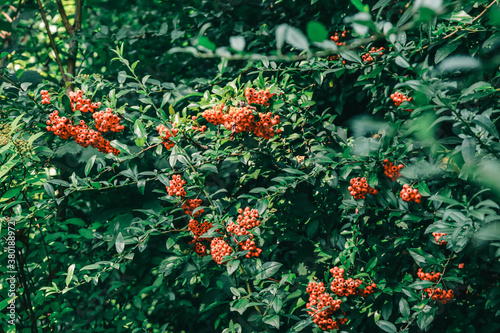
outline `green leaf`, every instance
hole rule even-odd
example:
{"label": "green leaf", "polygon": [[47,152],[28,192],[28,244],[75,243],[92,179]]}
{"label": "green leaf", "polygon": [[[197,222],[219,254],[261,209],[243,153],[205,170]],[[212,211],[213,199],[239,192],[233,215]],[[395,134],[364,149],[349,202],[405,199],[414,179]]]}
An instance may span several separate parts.
{"label": "green leaf", "polygon": [[397,331],[397,330],[396,326],[392,323],[385,320],[380,320],[376,322],[376,325],[384,331],[390,333],[396,333]]}
{"label": "green leaf", "polygon": [[66,279],[66,287],[68,287],[72,280],[75,268],[75,264],[73,264],[69,266]]}
{"label": "green leaf", "polygon": [[494,136],[495,138],[500,139],[498,130],[491,120],[483,114],[479,114],[475,116],[475,118],[471,121],[474,123],[482,127],[487,130],[490,134]]}
{"label": "green leaf", "polygon": [[273,315],[268,315],[262,318],[262,320],[264,323],[274,327],[278,329],[280,328],[280,323],[279,316],[275,314],[271,314]]}
{"label": "green leaf", "polygon": [[88,176],[95,162],[97,155],[93,155],[87,162],[84,171],[86,176]]}
{"label": "green leaf", "polygon": [[470,137],[466,137],[463,141],[462,143],[461,150],[463,158],[466,163],[471,163],[474,159],[476,151],[476,142],[475,138]]}
{"label": "green leaf", "polygon": [[399,311],[404,318],[407,319],[410,317],[410,309],[409,304],[407,300],[403,298],[401,298],[399,304]]}
{"label": "green leaf", "polygon": [[89,230],[84,228],[85,229],[79,229],[79,234],[83,236],[85,238],[89,239],[93,239],[95,238],[93,232]]}
{"label": "green leaf", "polygon": [[364,6],[360,0],[350,0],[351,3],[355,6],[358,11],[363,12],[368,12],[369,10],[370,9],[366,7],[368,6]]}
{"label": "green leaf", "polygon": [[71,102],[68,96],[66,94],[62,96],[62,101],[63,107],[66,113],[69,114],[73,114],[73,111],[71,107]]}
{"label": "green leaf", "polygon": [[440,48],[436,52],[434,60],[435,64],[437,64],[444,60],[447,57],[456,50],[459,45],[459,43],[452,43],[454,44],[449,44]]}
{"label": "green leaf", "polygon": [[198,38],[198,45],[202,46],[209,50],[213,51],[216,49],[216,45],[206,37],[202,35],[201,34]]}
{"label": "green leaf", "polygon": [[437,71],[448,74],[453,74],[457,72],[466,72],[475,70],[479,70],[482,66],[480,60],[472,57],[466,56],[457,55],[457,56],[448,57],[437,66]]}
{"label": "green leaf", "polygon": [[128,147],[128,146],[116,140],[114,140],[110,142],[111,146],[118,149],[123,152],[124,151],[128,153],[128,154],[132,154],[131,153]]}
{"label": "green leaf", "polygon": [[410,65],[407,60],[400,56],[397,56],[395,59],[395,63],[399,66],[403,68],[409,68],[410,66]]}
{"label": "green leaf", "polygon": [[125,247],[125,243],[124,238],[121,232],[117,235],[115,242],[116,251],[120,254],[121,253],[122,253]]}
{"label": "green leaf", "polygon": [[340,56],[346,60],[353,62],[357,62],[361,64],[362,63],[362,59],[361,58],[358,54],[353,51],[349,50],[340,50],[339,52]]}
{"label": "green leaf", "polygon": [[282,264],[278,262],[265,262],[259,270],[258,274],[254,277],[259,280],[267,279],[276,273],[280,269],[283,264]]}
{"label": "green leaf", "polygon": [[421,264],[426,262],[426,261],[425,257],[419,254],[415,251],[411,249],[409,249],[409,251],[410,255],[414,258],[415,262],[420,266]]}
{"label": "green leaf", "polygon": [[300,50],[306,50],[310,47],[307,39],[301,31],[293,27],[286,24],[281,24],[283,25],[278,26],[276,31],[277,37],[276,37],[279,50],[283,44],[283,41],[286,41],[287,43]]}
{"label": "green leaf", "polygon": [[426,331],[428,327],[432,322],[434,320],[434,316],[432,314],[424,313],[426,312],[421,312],[418,316],[417,320],[417,324],[418,326],[421,330]]}
{"label": "green leaf", "polygon": [[137,119],[134,124],[134,132],[139,139],[146,138],[147,136],[147,134],[143,124],[142,125],[142,121],[139,119]]}
{"label": "green leaf", "polygon": [[324,25],[316,21],[310,21],[307,26],[307,34],[309,39],[314,42],[321,42],[327,39],[328,39],[328,32]]}
{"label": "green leaf", "polygon": [[244,50],[246,42],[245,41],[244,37],[240,36],[231,36],[230,39],[230,46],[236,51],[241,52]]}
{"label": "green leaf", "polygon": [[1,301],[0,304],[0,311],[1,311],[7,307],[10,303],[11,302],[17,298],[17,296],[11,298],[7,298]]}
{"label": "green leaf", "polygon": [[238,268],[240,264],[240,260],[236,259],[234,260],[232,260],[227,263],[227,271],[229,275],[233,274]]}

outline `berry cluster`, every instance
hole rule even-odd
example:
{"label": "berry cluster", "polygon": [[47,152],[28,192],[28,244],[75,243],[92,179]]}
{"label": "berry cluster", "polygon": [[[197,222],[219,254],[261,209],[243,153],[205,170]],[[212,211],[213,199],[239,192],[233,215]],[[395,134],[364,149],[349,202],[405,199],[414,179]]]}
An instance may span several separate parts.
{"label": "berry cluster", "polygon": [[[335,31],[334,35],[330,36],[330,39],[334,42],[339,46],[347,45],[346,44],[346,42],[341,42],[339,37],[339,33]],[[341,58],[340,55],[333,55],[329,57],[330,62],[331,61],[335,61],[340,59]],[[343,31],[340,36],[341,37],[345,37],[346,33],[346,31]],[[345,65],[345,60],[343,60],[343,64]]]}
{"label": "berry cluster", "polygon": [[[400,92],[397,92],[397,91],[389,96],[394,102],[396,107],[397,106],[401,105],[401,103],[407,101],[407,102],[411,102],[413,100],[412,97],[408,97]],[[410,112],[413,110],[409,109],[404,110]]]}
{"label": "berry cluster", "polygon": [[[259,120],[256,120],[256,116],[252,112],[256,109],[248,106],[240,107],[229,107],[228,111],[224,114],[224,104],[214,106],[211,110],[205,110],[202,115],[210,123],[217,126],[222,124],[225,128],[233,133],[251,132],[258,137],[262,137],[266,139],[272,138],[275,134],[274,125],[280,124],[280,118],[277,114],[273,118],[271,112],[265,113],[258,113]],[[276,133],[282,132],[277,128]]]}
{"label": "berry cluster", "polygon": [[100,152],[107,153],[112,153],[116,156],[120,154],[119,150],[111,146],[109,141],[103,138],[101,132],[89,129],[83,120],[80,120],[79,125],[75,125],[71,120],[65,117],[59,117],[59,111],[55,110],[49,116],[49,120],[45,123],[49,126],[46,126],[47,131],[51,131],[57,136],[66,140],[72,137],[78,144],[85,148],[91,146],[98,149]]}
{"label": "berry cluster", "polygon": [[213,238],[210,245],[210,249],[211,255],[214,260],[217,264],[222,265],[224,256],[229,255],[231,254],[233,250],[232,249],[222,238],[218,237],[219,238]]}
{"label": "berry cluster", "polygon": [[413,200],[416,203],[420,203],[422,198],[420,194],[419,193],[418,189],[414,189],[412,188],[407,184],[403,185],[403,188],[400,193],[400,196],[403,200],[404,201],[408,202]]}
{"label": "berry cluster", "polygon": [[69,92],[69,96],[71,104],[72,111],[74,112],[79,111],[83,113],[90,112],[92,113],[101,106],[101,102],[93,103],[92,104],[91,100],[83,97],[83,92],[82,90],[78,90],[75,92]]}
{"label": "berry cluster", "polygon": [[10,142],[11,138],[10,132],[11,130],[11,125],[9,124],[0,124],[0,146],[2,146],[6,145]]}
{"label": "berry cluster", "polygon": [[271,97],[275,95],[276,94],[270,94],[269,89],[258,91],[252,88],[246,88],[245,91],[245,96],[249,104],[269,105],[268,101]]}
{"label": "berry cluster", "polygon": [[325,288],[323,282],[315,283],[317,282],[310,282],[305,292],[309,293],[309,301],[306,305],[307,311],[313,318],[313,322],[317,324],[322,330],[326,330],[339,329],[340,325],[347,323],[347,318],[343,318],[334,320],[331,317],[334,313],[340,309],[341,299],[336,300],[327,292],[325,292]]}
{"label": "berry cluster", "polygon": [[202,257],[207,255],[207,249],[206,245],[203,244],[199,242],[196,242],[194,248],[195,253]]}
{"label": "berry cluster", "polygon": [[198,238],[205,233],[211,228],[213,227],[212,223],[205,221],[201,223],[194,219],[190,219],[188,226],[188,229],[194,234],[193,239],[189,244],[195,243],[198,242]]}
{"label": "berry cluster", "polygon": [[110,131],[115,132],[119,132],[124,129],[124,126],[119,124],[121,118],[115,114],[112,114],[112,108],[106,108],[106,110],[97,112],[92,115],[95,120],[95,126],[98,131],[102,132],[106,132]]}
{"label": "berry cluster", "polygon": [[384,174],[388,177],[393,181],[397,181],[396,180],[401,177],[400,171],[404,167],[401,163],[397,166],[395,165],[387,159],[384,159],[383,164],[384,162]]}
{"label": "berry cluster", "polygon": [[448,234],[444,233],[433,232],[432,234],[434,237],[436,242],[440,245],[446,245],[447,243],[447,241],[441,240],[440,242],[440,238],[443,236],[447,235]]}
{"label": "berry cluster", "polygon": [[183,187],[186,183],[186,181],[181,179],[181,175],[173,175],[171,180],[169,181],[170,185],[171,186],[166,186],[167,191],[169,196],[178,196],[183,197],[187,194],[186,193]]}
{"label": "berry cluster", "polygon": [[443,304],[447,304],[446,303],[454,298],[454,293],[452,289],[446,290],[439,288],[435,287],[437,288],[425,288],[423,291],[427,293],[428,297],[432,299],[432,300],[439,301]]}
{"label": "berry cluster", "polygon": [[385,50],[384,46],[377,49],[374,47],[372,47],[368,52],[368,53],[363,54],[362,57],[363,62],[368,63],[374,61],[373,55],[374,56],[377,58],[380,58],[383,54]]}
{"label": "berry cluster", "polygon": [[[339,46],[346,45],[346,42],[340,42],[339,33],[337,32],[335,32],[334,35],[330,36],[330,39],[334,42]],[[340,37],[344,37],[346,36],[346,32],[345,30],[341,33]]]}
{"label": "berry cluster", "polygon": [[178,132],[178,128],[174,128],[171,130],[167,127],[164,125],[160,125],[156,127],[159,134],[159,135],[163,141],[164,142],[162,142],[166,149],[170,150],[175,144],[169,139],[172,137],[176,136]]}
{"label": "berry cluster", "polygon": [[[257,218],[259,217],[257,209],[250,210],[248,206],[244,210],[240,208],[238,211],[237,224],[230,222],[226,228],[226,232],[234,234],[233,238],[236,242],[240,251],[249,251],[245,256],[246,258],[257,257],[262,253],[262,249],[256,247],[255,241],[253,241],[254,235],[250,234],[248,230],[258,226],[262,223]],[[234,236],[235,235],[240,237],[243,236],[248,236],[242,241],[240,241],[239,238]]]}
{"label": "berry cluster", "polygon": [[348,189],[350,193],[354,198],[355,200],[364,199],[365,199],[365,196],[368,192],[369,194],[378,195],[378,190],[374,189],[369,186],[365,177],[359,178],[361,177],[355,177],[357,178],[352,178],[350,181],[350,185]]}
{"label": "berry cluster", "polygon": [[377,287],[375,283],[370,284],[364,289],[358,288],[363,282],[362,280],[349,278],[350,279],[344,279],[344,268],[333,267],[330,271],[333,275],[334,279],[332,280],[330,288],[336,295],[340,297],[345,296],[358,295],[366,297],[373,293],[375,288]]}
{"label": "berry cluster", "polygon": [[40,93],[42,98],[41,99],[41,104],[43,105],[47,104],[51,104],[49,95],[47,90],[41,90]]}
{"label": "berry cluster", "polygon": [[199,217],[201,213],[204,213],[204,209],[199,210],[193,214],[194,210],[201,205],[202,201],[201,199],[188,199],[183,203],[182,208],[183,209],[185,214],[188,215],[195,217]]}
{"label": "berry cluster", "polygon": [[422,270],[422,268],[420,268],[417,274],[418,277],[422,280],[430,281],[432,282],[436,282],[440,279],[441,273],[439,272],[424,273]]}

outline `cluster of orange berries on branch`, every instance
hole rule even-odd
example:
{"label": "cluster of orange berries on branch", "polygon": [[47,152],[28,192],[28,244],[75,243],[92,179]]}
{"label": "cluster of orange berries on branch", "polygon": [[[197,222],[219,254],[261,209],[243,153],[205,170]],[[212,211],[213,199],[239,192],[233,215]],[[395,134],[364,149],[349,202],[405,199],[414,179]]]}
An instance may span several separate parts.
{"label": "cluster of orange berries on branch", "polygon": [[169,139],[172,137],[176,136],[178,132],[178,128],[174,128],[170,130],[167,126],[163,125],[158,125],[157,128],[159,135],[163,141],[162,144],[164,145],[166,149],[170,150],[175,144]]}
{"label": "cluster of orange berries on branch", "polygon": [[400,192],[400,196],[404,202],[414,201],[416,203],[421,203],[421,193],[420,195],[418,189],[414,189],[412,188],[407,184],[405,184]]}
{"label": "cluster of orange berries on branch", "polygon": [[334,279],[332,280],[330,288],[336,295],[341,297],[346,296],[357,295],[366,297],[373,293],[375,288],[377,287],[375,283],[370,284],[364,289],[358,288],[363,282],[362,280],[349,278],[350,279],[344,279],[344,269],[336,267],[336,266],[329,270],[333,275]]}
{"label": "cluster of orange berries on branch", "polygon": [[[389,96],[394,101],[395,105],[396,106],[400,106],[403,102],[407,101],[408,102],[412,102],[413,100],[413,98],[405,95],[400,92],[397,91]],[[412,109],[405,109],[404,111],[408,112],[412,112],[414,110]]]}
{"label": "cluster of orange berries on branch", "polygon": [[202,257],[207,255],[207,246],[199,242],[196,242],[194,248],[195,253]]}
{"label": "cluster of orange berries on branch", "polygon": [[51,104],[49,94],[47,90],[41,90],[40,93],[42,98],[41,99],[41,104],[43,105],[47,104]]}
{"label": "cluster of orange berries on branch", "polygon": [[401,163],[397,166],[395,165],[387,159],[384,159],[383,164],[384,162],[384,174],[388,177],[393,181],[395,181],[399,178],[401,177],[400,171],[405,167]]}
{"label": "cluster of orange berries on branch", "polygon": [[211,228],[213,227],[212,223],[205,221],[201,223],[195,219],[191,219],[188,224],[188,228],[193,234],[193,240],[189,243],[191,244],[197,242],[199,237],[205,233]]}
{"label": "cluster of orange berries on branch", "polygon": [[454,298],[454,293],[452,289],[446,290],[439,288],[435,287],[437,288],[425,288],[423,291],[427,293],[428,297],[432,299],[432,300],[439,301],[443,304],[447,304],[446,303]]}
{"label": "cluster of orange berries on branch", "polygon": [[251,132],[258,137],[262,137],[268,139],[274,137],[275,133],[281,133],[280,129],[276,130],[272,127],[280,123],[280,118],[278,115],[272,116],[271,112],[265,113],[258,112],[258,121],[253,113],[255,108],[249,106],[239,107],[229,107],[227,112],[224,112],[224,104],[214,106],[211,110],[205,110],[202,115],[208,122],[214,125],[224,125],[225,128],[233,133]]}
{"label": "cluster of orange berries on branch", "polygon": [[434,237],[436,242],[440,245],[446,245],[447,243],[447,241],[441,240],[440,242],[440,238],[443,236],[445,236],[448,234],[444,233],[433,232],[432,234]]}
{"label": "cluster of orange berries on branch", "polygon": [[246,88],[245,91],[245,96],[249,104],[269,105],[268,101],[272,96],[276,95],[269,92],[269,89],[258,91],[257,91],[253,88]]}
{"label": "cluster of orange berries on branch", "polygon": [[433,282],[437,282],[440,278],[442,273],[438,272],[425,273],[421,270],[423,269],[421,267],[417,273],[417,276],[422,280],[430,281]]}
{"label": "cluster of orange berries on branch", "polygon": [[385,48],[383,47],[378,48],[372,47],[368,52],[362,55],[362,58],[363,62],[368,63],[374,61],[373,55],[374,56],[377,58],[379,58],[383,55],[383,51],[385,51]]}
{"label": "cluster of orange berries on branch", "polygon": [[356,200],[365,199],[365,195],[368,193],[370,194],[377,195],[378,194],[378,190],[372,188],[368,185],[367,180],[365,177],[359,178],[361,177],[355,177],[357,178],[352,178],[350,181],[350,185],[348,189],[350,193],[354,198]]}
{"label": "cluster of orange berries on branch", "polygon": [[168,195],[172,196],[176,196],[183,197],[186,195],[185,189],[183,187],[186,183],[186,181],[181,179],[181,175],[173,175],[171,180],[169,182],[170,186],[166,186],[167,191]]}
{"label": "cluster of orange berries on branch", "polygon": [[106,110],[97,112],[92,115],[95,120],[95,125],[97,130],[101,132],[108,132],[110,131],[115,132],[119,132],[124,129],[124,126],[119,124],[121,119],[118,115],[112,113],[112,108],[106,108]]}
{"label": "cluster of orange berries on branch", "polygon": [[214,260],[217,264],[221,265],[224,263],[222,263],[224,256],[229,255],[231,254],[233,250],[222,238],[218,237],[217,238],[213,238],[211,241],[210,248],[211,255]]}
{"label": "cluster of orange berries on branch", "polygon": [[101,132],[89,129],[83,120],[80,120],[79,125],[75,125],[71,120],[65,117],[59,117],[59,111],[56,110],[49,115],[49,120],[45,123],[49,126],[46,127],[47,131],[51,131],[57,136],[66,140],[72,137],[74,138],[75,142],[85,148],[91,146],[104,153],[112,153],[116,156],[120,154],[119,150],[111,146],[109,141],[103,138]]}
{"label": "cluster of orange berries on branch", "polygon": [[71,106],[73,112],[79,111],[83,113],[90,112],[92,113],[101,106],[101,102],[93,103],[92,103],[90,99],[86,98],[83,97],[83,92],[82,90],[78,90],[75,92],[71,91],[70,90],[69,95]]}
{"label": "cluster of orange berries on branch", "polygon": [[[207,126],[206,125],[200,126],[193,125],[192,128],[195,131],[202,132],[202,133],[206,131],[207,130]],[[191,118],[193,122],[195,122],[197,118],[196,116],[192,116]]]}
{"label": "cluster of orange berries on branch", "polygon": [[343,39],[346,35],[346,30],[342,31],[339,37],[339,32],[335,32],[334,35],[330,36],[330,39],[334,42],[339,46],[346,45],[346,42],[340,42],[340,37],[342,37]]}
{"label": "cluster of orange berries on branch", "polygon": [[201,199],[188,199],[183,203],[182,208],[183,209],[185,214],[188,215],[195,217],[199,217],[201,213],[204,213],[204,209],[201,209],[193,213],[194,210],[201,205],[202,201]]}
{"label": "cluster of orange berries on branch", "polygon": [[323,282],[315,283],[317,282],[310,282],[305,292],[309,293],[309,301],[306,305],[307,311],[313,318],[313,322],[317,324],[322,330],[326,330],[339,329],[340,325],[347,323],[347,318],[341,318],[334,320],[331,316],[340,309],[341,299],[336,300],[327,292],[325,292],[325,287]]}
{"label": "cluster of orange berries on branch", "polygon": [[226,231],[233,234],[237,236],[248,236],[244,241],[240,241],[237,237],[233,236],[237,244],[240,251],[249,251],[245,255],[246,258],[257,257],[262,253],[262,249],[257,248],[255,241],[253,239],[254,236],[247,231],[255,227],[260,226],[261,222],[258,219],[259,215],[257,210],[247,207],[244,209],[239,208],[238,212],[239,214],[236,220],[237,224],[230,222],[226,228]]}

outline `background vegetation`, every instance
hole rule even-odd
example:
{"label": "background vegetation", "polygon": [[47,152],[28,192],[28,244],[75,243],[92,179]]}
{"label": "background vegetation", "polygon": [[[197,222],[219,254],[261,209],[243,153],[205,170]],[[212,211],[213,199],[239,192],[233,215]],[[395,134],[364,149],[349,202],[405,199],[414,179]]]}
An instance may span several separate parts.
{"label": "background vegetation", "polygon": [[[317,305],[311,303],[309,282],[323,282],[330,295],[342,302],[339,310],[322,308],[334,319],[346,318],[341,332],[496,332],[500,330],[500,216],[499,80],[500,8],[496,1],[402,1],[250,0],[210,1],[110,0],[40,1],[4,0],[0,6],[0,155],[1,267],[0,332],[96,332],[322,332],[313,320]],[[86,146],[85,140],[46,130],[57,112],[61,118],[97,129],[103,123],[88,112],[73,111],[70,96],[79,89],[93,103],[101,102],[94,113],[110,108],[125,128],[101,133],[110,153]],[[330,288],[333,267],[343,268],[345,278],[359,278],[367,295],[335,295]],[[260,224],[239,237],[227,229],[245,207],[257,210]],[[362,176],[377,193],[354,199],[351,179]],[[220,109],[226,114],[231,106],[242,115],[228,119],[228,128],[215,124],[208,111]],[[212,257],[219,250],[210,245],[213,237],[222,237],[233,250],[220,264]],[[269,89],[269,105],[250,103],[244,91]],[[200,231],[186,212],[186,199],[201,199],[201,206],[188,213],[208,227]],[[248,251],[237,244],[251,238],[262,253],[247,259]],[[185,197],[166,190],[179,175],[184,182]],[[399,193],[407,183],[422,199],[405,201]],[[391,179],[384,172],[385,159],[403,167]],[[8,297],[10,270],[16,270],[16,298]],[[8,241],[15,237],[15,267],[9,267]],[[246,110],[255,117],[242,133],[238,127]],[[16,318],[13,326],[6,306],[15,301]],[[438,301],[436,288],[454,291]],[[259,133],[265,121],[274,135]],[[441,273],[435,278],[418,276],[423,273]],[[400,104],[396,91],[409,98]]]}

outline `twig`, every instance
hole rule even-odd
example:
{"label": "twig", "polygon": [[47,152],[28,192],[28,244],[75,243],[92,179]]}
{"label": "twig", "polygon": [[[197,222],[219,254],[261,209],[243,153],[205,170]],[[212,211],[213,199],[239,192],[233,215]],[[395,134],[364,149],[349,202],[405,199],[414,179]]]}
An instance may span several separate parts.
{"label": "twig", "polygon": [[55,43],[54,38],[51,33],[50,30],[49,24],[47,20],[46,15],[40,0],[36,0],[39,8],[40,13],[46,29],[50,42],[51,47],[53,50],[55,55],[55,59],[57,63],[62,76],[64,82],[67,82],[69,78],[65,75],[64,69]]}

